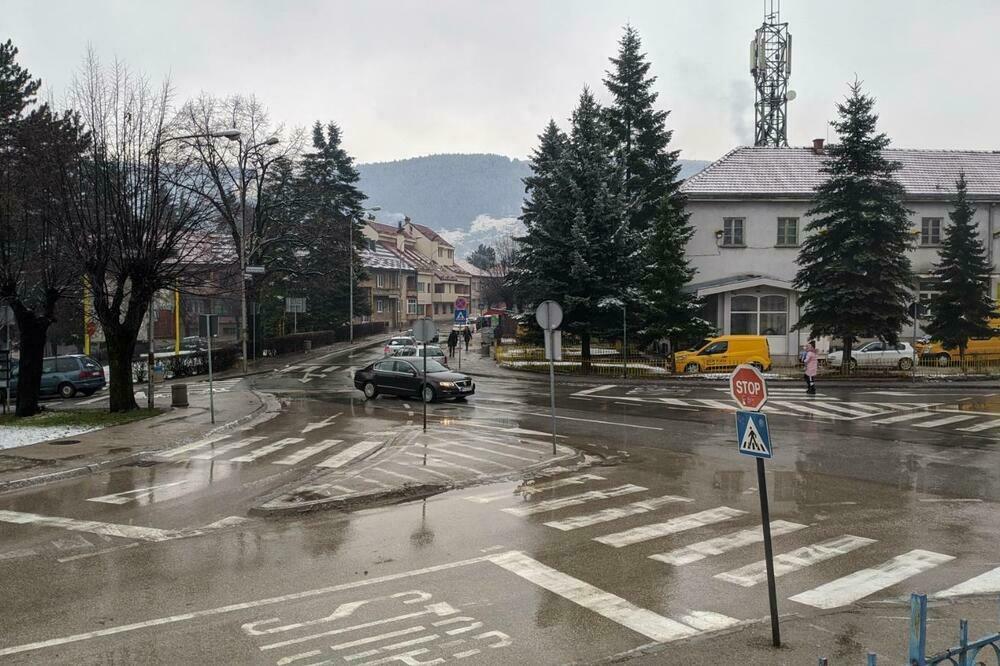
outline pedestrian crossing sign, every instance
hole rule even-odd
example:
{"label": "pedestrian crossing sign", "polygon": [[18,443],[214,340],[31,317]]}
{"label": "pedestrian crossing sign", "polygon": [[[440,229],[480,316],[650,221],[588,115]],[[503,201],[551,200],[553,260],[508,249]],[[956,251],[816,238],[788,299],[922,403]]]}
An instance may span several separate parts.
{"label": "pedestrian crossing sign", "polygon": [[749,456],[768,459],[772,458],[772,450],[766,416],[760,412],[736,411],[737,438],[740,453]]}

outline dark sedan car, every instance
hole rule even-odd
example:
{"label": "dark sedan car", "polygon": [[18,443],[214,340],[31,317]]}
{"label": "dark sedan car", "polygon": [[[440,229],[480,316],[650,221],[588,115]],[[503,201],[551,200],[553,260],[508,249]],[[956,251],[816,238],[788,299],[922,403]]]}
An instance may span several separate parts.
{"label": "dark sedan car", "polygon": [[436,361],[430,359],[426,360],[427,379],[425,387],[423,375],[424,364],[422,359],[411,359],[388,358],[371,364],[355,373],[354,381],[356,388],[363,391],[367,399],[373,399],[379,394],[420,397],[428,403],[440,399],[455,399],[462,400],[475,393],[475,385],[471,377],[461,373],[453,372]]}

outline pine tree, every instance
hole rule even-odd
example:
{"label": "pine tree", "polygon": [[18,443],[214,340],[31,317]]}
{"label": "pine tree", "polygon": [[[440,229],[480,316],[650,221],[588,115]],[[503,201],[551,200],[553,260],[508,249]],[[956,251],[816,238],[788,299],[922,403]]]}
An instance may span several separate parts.
{"label": "pine tree", "polygon": [[708,332],[710,324],[697,316],[698,305],[693,295],[682,289],[694,276],[685,255],[686,244],[693,234],[680,190],[678,151],[669,149],[673,131],[666,129],[667,111],[654,109],[658,94],[651,89],[657,78],[649,74],[650,65],[641,49],[641,40],[635,28],[628,24],[620,41],[618,56],[610,59],[613,66],[604,81],[614,100],[605,114],[610,131],[617,144],[618,158],[622,162],[630,228],[641,237],[643,246],[643,268],[635,295],[633,311],[637,310],[642,319],[641,336],[648,339],[670,338],[675,343],[679,338],[701,336]]}
{"label": "pine tree", "polygon": [[930,320],[926,327],[927,332],[947,348],[957,348],[963,362],[968,339],[995,335],[987,320],[996,315],[994,304],[989,294],[991,272],[984,245],[978,234],[978,228],[973,220],[975,209],[968,200],[965,176],[964,172],[959,175],[952,211],[948,214],[951,221],[940,254],[940,260],[932,273],[938,278],[940,291],[931,298]]}
{"label": "pine tree", "polygon": [[863,94],[859,81],[850,86],[850,94],[838,107],[839,118],[831,124],[839,133],[840,143],[828,147],[829,156],[821,170],[827,176],[814,195],[806,237],[798,257],[799,268],[794,283],[800,293],[801,315],[796,329],[810,328],[812,336],[829,335],[841,338],[844,345],[844,370],[850,370],[852,344],[860,337],[879,337],[895,345],[902,325],[910,320],[906,311],[914,278],[906,252],[912,245],[908,210],[903,204],[904,188],[893,176],[901,164],[886,159],[881,153],[891,142],[884,133],[876,133],[877,115],[874,111],[875,98]]}
{"label": "pine tree", "polygon": [[495,266],[497,260],[495,248],[480,243],[476,249],[469,255],[468,260],[472,265],[483,270],[487,270]]}

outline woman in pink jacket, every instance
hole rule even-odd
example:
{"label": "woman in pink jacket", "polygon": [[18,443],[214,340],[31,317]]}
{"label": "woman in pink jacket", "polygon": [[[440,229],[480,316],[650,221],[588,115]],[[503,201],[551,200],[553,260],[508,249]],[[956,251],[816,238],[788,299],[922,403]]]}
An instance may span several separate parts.
{"label": "woman in pink jacket", "polygon": [[818,358],[814,340],[810,340],[807,345],[804,361],[805,370],[804,377],[807,388],[807,394],[812,395],[816,393],[815,383],[815,379],[818,369]]}

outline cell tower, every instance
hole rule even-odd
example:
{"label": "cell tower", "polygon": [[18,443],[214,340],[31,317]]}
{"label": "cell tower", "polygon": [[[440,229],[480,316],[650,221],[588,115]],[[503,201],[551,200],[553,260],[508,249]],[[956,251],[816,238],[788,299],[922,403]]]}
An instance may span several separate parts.
{"label": "cell tower", "polygon": [[750,42],[750,70],[755,82],[755,146],[787,146],[787,102],[795,98],[795,92],[787,88],[791,70],[792,38],[788,31],[788,24],[780,22],[780,0],[764,0],[765,15],[763,24],[756,30],[754,39]]}

